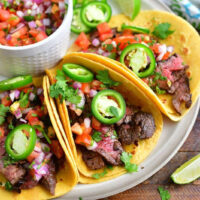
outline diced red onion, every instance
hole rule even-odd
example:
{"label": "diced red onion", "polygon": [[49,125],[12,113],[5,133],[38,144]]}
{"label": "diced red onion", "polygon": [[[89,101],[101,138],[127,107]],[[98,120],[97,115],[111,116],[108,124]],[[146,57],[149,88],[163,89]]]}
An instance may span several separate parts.
{"label": "diced red onion", "polygon": [[44,20],[43,18],[43,22],[44,26],[50,26],[50,19],[49,18],[45,18]]}
{"label": "diced red onion", "polygon": [[89,95],[91,96],[89,97],[94,97],[98,92],[96,90],[92,89],[91,88]]}
{"label": "diced red onion", "polygon": [[80,89],[82,86],[83,85],[79,82],[74,82],[73,84],[73,88],[76,89]]}
{"label": "diced red onion", "polygon": [[11,30],[10,33],[12,34],[19,30],[20,29],[26,25],[23,23],[19,23],[17,26],[17,28]]}
{"label": "diced red onion", "polygon": [[24,13],[22,11],[18,10],[16,13],[18,17],[23,18],[24,17]]}
{"label": "diced red onion", "polygon": [[102,55],[106,57],[108,57],[110,54],[110,52],[103,52]]}
{"label": "diced red onion", "polygon": [[109,127],[105,126],[102,126],[101,129],[102,133],[105,134],[109,131]]}
{"label": "diced red onion", "polygon": [[97,53],[101,55],[101,53],[102,55],[104,51],[100,48],[97,50]]}
{"label": "diced red onion", "polygon": [[96,147],[99,145],[94,141],[93,140],[93,145],[91,146],[87,146],[88,151],[89,150],[93,150],[97,148]]}
{"label": "diced red onion", "polygon": [[27,124],[27,121],[25,119],[21,118],[20,119],[19,121],[25,124]]}
{"label": "diced red onion", "polygon": [[30,8],[33,4],[33,2],[29,0],[24,2],[24,7],[26,8]]}
{"label": "diced red onion", "polygon": [[36,164],[41,164],[45,157],[45,155],[42,151],[37,158],[35,160]]}
{"label": "diced red onion", "polygon": [[42,13],[44,12],[44,8],[43,4],[40,4],[39,7],[39,13],[37,14]]}
{"label": "diced red onion", "polygon": [[77,107],[82,108],[85,104],[85,97],[82,91],[79,90],[78,93],[79,96],[81,96],[81,99],[79,104],[77,104]]}
{"label": "diced red onion", "polygon": [[36,10],[38,7],[38,6],[35,2],[32,6],[32,10]]}
{"label": "diced red onion", "polygon": [[10,40],[11,39],[11,35],[9,33],[6,37],[6,40]]}
{"label": "diced red onion", "polygon": [[42,0],[33,0],[35,3],[40,4],[44,1]]}
{"label": "diced red onion", "polygon": [[59,1],[58,5],[59,3],[59,10],[61,11],[65,10],[65,3],[61,1]]}
{"label": "diced red onion", "polygon": [[19,90],[15,90],[15,97],[17,100],[20,96],[20,91]]}
{"label": "diced red onion", "polygon": [[91,124],[91,119],[89,118],[85,118],[84,120],[84,124],[86,128],[89,128]]}
{"label": "diced red onion", "polygon": [[30,108],[27,108],[22,111],[23,114],[27,114],[30,110],[32,110],[31,106]]}
{"label": "diced red onion", "polygon": [[51,156],[52,158],[52,153],[48,153],[45,158],[46,160],[50,160]]}
{"label": "diced red onion", "polygon": [[70,107],[71,110],[75,110],[76,109],[76,105],[75,104],[71,104]]}
{"label": "diced red onion", "polygon": [[29,100],[32,101],[34,100],[36,95],[35,94],[31,92],[29,95]]}
{"label": "diced red onion", "polygon": [[95,38],[94,40],[93,38],[92,45],[96,47],[100,45],[100,43],[99,39]]}
{"label": "diced red onion", "polygon": [[42,165],[40,168],[38,164],[34,164],[33,167],[33,168],[37,174],[41,175],[45,175],[49,173],[48,166],[47,164],[43,165]]}
{"label": "diced red onion", "polygon": [[42,177],[42,175],[35,173],[34,175],[34,179],[39,182]]}
{"label": "diced red onion", "polygon": [[158,47],[160,53],[158,57],[156,59],[157,61],[161,61],[163,57],[167,51],[167,48],[165,44],[161,45]]}
{"label": "diced red onion", "polygon": [[38,153],[43,152],[40,150],[42,149],[37,146],[35,146],[34,149],[34,151]]}
{"label": "diced red onion", "polygon": [[43,4],[48,7],[49,6],[51,5],[51,1],[45,1]]}
{"label": "diced red onion", "polygon": [[32,22],[28,22],[29,28],[31,29],[34,28],[32,29],[36,28],[37,25],[36,24],[34,21],[30,21]]}
{"label": "diced red onion", "polygon": [[14,1],[12,0],[8,0],[8,3],[12,3]]}
{"label": "diced red onion", "polygon": [[44,137],[42,133],[36,129],[36,133],[39,138],[43,138]]}
{"label": "diced red onion", "polygon": [[38,88],[37,91],[37,95],[41,95],[43,91],[43,89],[42,88]]}
{"label": "diced red onion", "polygon": [[21,118],[22,117],[22,113],[20,109],[16,110],[16,112],[14,114],[17,119]]}
{"label": "diced red onion", "polygon": [[172,53],[174,49],[174,47],[172,46],[168,46],[167,49],[168,52]]}
{"label": "diced red onion", "polygon": [[47,14],[51,13],[51,6],[50,6],[46,9],[45,13]]}
{"label": "diced red onion", "polygon": [[15,97],[15,91],[11,91],[11,93],[9,95],[12,102],[14,101]]}

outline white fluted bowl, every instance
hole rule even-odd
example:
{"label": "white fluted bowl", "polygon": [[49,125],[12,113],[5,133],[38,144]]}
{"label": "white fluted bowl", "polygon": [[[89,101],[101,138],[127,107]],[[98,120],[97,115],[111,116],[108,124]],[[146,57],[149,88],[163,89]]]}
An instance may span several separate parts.
{"label": "white fluted bowl", "polygon": [[73,9],[72,0],[68,0],[68,9],[62,23],[58,29],[51,35],[47,38],[40,42],[30,45],[17,47],[13,47],[0,45],[0,75],[8,77],[25,74],[38,75],[44,72],[45,69],[53,67],[65,54],[67,50],[69,44],[70,32],[71,23],[73,14]]}

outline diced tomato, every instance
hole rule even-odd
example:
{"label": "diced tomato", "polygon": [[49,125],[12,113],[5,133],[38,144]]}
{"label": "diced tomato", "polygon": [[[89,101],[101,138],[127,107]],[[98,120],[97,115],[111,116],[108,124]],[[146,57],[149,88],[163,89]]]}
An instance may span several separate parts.
{"label": "diced tomato", "polygon": [[63,157],[64,153],[62,148],[59,142],[57,141],[59,140],[51,140],[51,142],[50,146],[51,150],[59,160],[60,159]]}
{"label": "diced tomato", "polygon": [[38,34],[39,33],[38,30],[34,29],[32,29],[29,31],[29,35],[30,34],[34,37],[36,37]]}
{"label": "diced tomato", "polygon": [[18,24],[19,24],[20,20],[21,19],[17,16],[13,14],[11,14],[9,19],[7,21],[10,25],[14,27],[15,26]]}
{"label": "diced tomato", "polygon": [[4,45],[8,44],[7,43],[6,39],[2,37],[2,39],[0,36],[0,44]]}
{"label": "diced tomato", "polygon": [[101,123],[94,117],[92,117],[92,128],[94,128],[96,130],[100,130],[101,126]]}
{"label": "diced tomato", "polygon": [[6,21],[10,18],[10,14],[7,10],[1,9],[0,10],[0,21]]}
{"label": "diced tomato", "polygon": [[147,85],[149,82],[148,78],[142,78],[142,82],[143,80]]}
{"label": "diced tomato", "polygon": [[36,105],[35,110],[39,118],[43,117],[44,115],[44,109],[41,108],[41,106],[37,106]]}
{"label": "diced tomato", "polygon": [[44,126],[43,122],[38,119],[38,115],[37,111],[33,110],[30,110],[26,116],[26,118],[31,126],[38,125],[40,125],[43,129]]}
{"label": "diced tomato", "polygon": [[10,46],[21,46],[22,44],[22,42],[17,38],[13,37],[12,36],[10,40],[8,40],[9,47]]}
{"label": "diced tomato", "polygon": [[33,44],[33,40],[30,38],[26,38],[22,40],[23,45],[28,45]]}
{"label": "diced tomato", "polygon": [[170,52],[166,52],[163,57],[162,60],[167,60],[169,58],[170,54]]}
{"label": "diced tomato", "polygon": [[41,41],[48,37],[45,32],[41,31],[42,32],[39,32],[35,38],[37,42]]}
{"label": "diced tomato", "polygon": [[83,133],[83,129],[79,123],[77,122],[73,125],[72,125],[71,129],[73,133],[77,134],[78,135],[82,135]]}
{"label": "diced tomato", "polygon": [[130,44],[137,43],[138,41],[137,42],[135,36],[131,35],[129,36],[121,36],[113,39],[113,41],[115,41],[118,46],[119,44],[119,48],[122,50],[123,49]]}
{"label": "diced tomato", "polygon": [[99,35],[105,34],[108,33],[112,33],[112,31],[107,22],[106,22],[99,24],[97,27],[97,28]]}
{"label": "diced tomato", "polygon": [[100,35],[99,39],[102,41],[106,41],[105,40],[113,37],[113,33],[107,33]]}
{"label": "diced tomato", "polygon": [[25,159],[29,160],[27,161],[30,162],[30,163],[39,156],[40,153],[38,152],[34,151]]}
{"label": "diced tomato", "polygon": [[51,9],[51,12],[54,14],[59,11],[59,7],[55,4],[54,3]]}
{"label": "diced tomato", "polygon": [[92,139],[91,135],[87,134],[81,134],[83,135],[78,135],[75,140],[76,145],[77,144],[80,144],[85,146],[89,146],[91,143]]}
{"label": "diced tomato", "polygon": [[26,88],[22,88],[22,90],[24,93],[28,93],[33,91],[33,88],[31,87],[24,87]]}
{"label": "diced tomato", "polygon": [[0,30],[0,38],[5,37],[6,33],[5,35],[5,32]]}
{"label": "diced tomato", "polygon": [[25,26],[23,27],[11,35],[11,36],[15,38],[19,38],[24,35],[28,32],[28,28]]}
{"label": "diced tomato", "polygon": [[83,134],[91,134],[92,130],[92,128],[90,127],[86,128],[84,128]]}
{"label": "diced tomato", "polygon": [[3,126],[0,126],[0,138],[3,138],[5,135],[5,131]]}
{"label": "diced tomato", "polygon": [[1,99],[1,104],[3,104],[5,106],[9,106],[13,103],[12,102],[9,96],[7,95],[5,96]]}
{"label": "diced tomato", "polygon": [[84,32],[81,32],[79,36],[77,38],[75,42],[75,44],[79,46],[81,49],[86,50],[87,50],[88,46],[90,45],[90,41],[89,40]]}
{"label": "diced tomato", "polygon": [[133,35],[133,33],[130,29],[127,29],[123,30],[123,34],[122,32],[123,36],[128,36]]}
{"label": "diced tomato", "polygon": [[92,89],[97,90],[99,90],[101,87],[102,82],[101,82],[97,80],[93,80],[91,84]]}
{"label": "diced tomato", "polygon": [[153,52],[157,54],[159,54],[159,48],[160,44],[157,43],[155,44],[154,45],[150,47]]}
{"label": "diced tomato", "polygon": [[0,22],[0,30],[4,30],[9,28],[9,24],[6,22]]}
{"label": "diced tomato", "polygon": [[88,94],[90,93],[90,87],[89,83],[82,83],[81,90],[83,93]]}

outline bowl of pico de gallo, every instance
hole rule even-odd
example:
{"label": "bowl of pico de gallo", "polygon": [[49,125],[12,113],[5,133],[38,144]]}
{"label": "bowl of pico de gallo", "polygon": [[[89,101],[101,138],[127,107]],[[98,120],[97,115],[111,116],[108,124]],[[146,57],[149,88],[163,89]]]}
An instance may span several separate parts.
{"label": "bowl of pico de gallo", "polygon": [[72,0],[64,1],[66,0],[0,0],[0,75],[9,77],[19,75],[27,74],[38,75],[44,72],[45,69],[53,67],[65,54],[68,47],[73,10],[73,5]]}

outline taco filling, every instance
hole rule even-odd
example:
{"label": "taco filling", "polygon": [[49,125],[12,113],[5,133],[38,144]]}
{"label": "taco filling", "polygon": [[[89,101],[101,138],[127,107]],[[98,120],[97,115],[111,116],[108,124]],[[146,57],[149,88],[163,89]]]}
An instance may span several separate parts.
{"label": "taco filling", "polygon": [[[124,146],[126,145],[133,144],[137,146],[139,140],[147,139],[152,137],[156,128],[154,118],[150,113],[143,112],[141,108],[129,104],[123,96],[116,90],[120,83],[111,79],[107,70],[99,71],[95,74],[84,67],[76,64],[67,63],[63,65],[62,71],[57,70],[56,81],[50,88],[50,96],[54,98],[62,97],[61,101],[65,101],[69,114],[71,129],[77,148],[81,151],[83,160],[87,167],[92,170],[102,169],[110,165],[113,166],[124,166],[128,172],[132,172],[137,171],[137,165],[130,163],[131,154],[125,151]],[[85,79],[82,73],[71,73],[76,68],[76,72],[80,71],[84,71]],[[87,80],[89,76],[91,79]]]}
{"label": "taco filling", "polygon": [[2,92],[0,96],[1,105],[0,103],[0,173],[5,177],[6,182],[1,185],[5,187],[5,189],[19,192],[23,189],[30,189],[39,184],[44,186],[53,196],[55,192],[56,182],[56,173],[63,164],[65,158],[64,153],[57,139],[54,129],[51,124],[46,107],[44,103],[43,89],[36,87],[32,84],[32,76],[22,76],[20,77],[10,79],[0,82],[0,88]]}
{"label": "taco filling", "polygon": [[[168,94],[172,96],[172,105],[176,112],[181,115],[181,104],[184,103],[186,108],[189,108],[192,104],[189,80],[189,74],[185,71],[190,67],[183,62],[182,58],[175,52],[173,47],[159,42],[158,38],[162,39],[166,39],[166,37],[175,31],[169,29],[170,25],[169,23],[163,23],[158,25],[150,35],[150,30],[142,27],[128,26],[123,24],[119,32],[116,27],[111,29],[107,23],[102,23],[97,26],[97,30],[94,30],[89,36],[89,40],[82,32],[75,42],[80,47],[83,52],[93,53],[108,57],[118,61],[125,65],[147,84],[157,95]],[[164,32],[160,33],[159,30],[164,30]]]}

